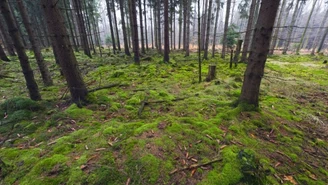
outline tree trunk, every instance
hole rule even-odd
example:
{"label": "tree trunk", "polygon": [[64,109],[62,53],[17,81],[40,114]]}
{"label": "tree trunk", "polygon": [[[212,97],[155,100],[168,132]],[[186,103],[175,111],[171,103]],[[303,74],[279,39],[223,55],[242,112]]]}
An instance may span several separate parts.
{"label": "tree trunk", "polygon": [[227,0],[226,18],[225,19],[224,33],[223,38],[222,50],[221,57],[222,58],[223,58],[224,60],[225,56],[227,41],[227,36],[228,28],[229,20],[230,8],[231,4],[231,0]]}
{"label": "tree trunk", "polygon": [[142,19],[143,21],[142,16],[143,18],[142,11],[142,0],[139,0],[139,4],[138,2],[139,8],[139,17],[140,27],[141,43],[141,51],[144,55],[145,53],[145,49],[144,40],[143,23]]}
{"label": "tree trunk", "polygon": [[269,50],[271,37],[275,19],[278,9],[280,0],[274,0],[276,1],[268,0],[262,0],[259,16],[254,33],[253,42],[254,43],[251,49],[250,56],[249,56],[247,68],[244,75],[244,80],[241,93],[240,99],[240,103],[245,103],[259,107],[259,95],[261,80],[264,74],[264,70],[265,64]]}
{"label": "tree trunk", "polygon": [[304,30],[301,37],[300,43],[299,43],[297,48],[296,50],[296,54],[299,54],[299,52],[303,43],[305,36],[306,33],[311,19],[314,11],[315,6],[317,2],[317,0],[314,0],[311,11],[309,16]]}
{"label": "tree trunk", "polygon": [[114,33],[113,29],[112,20],[110,8],[110,4],[109,0],[106,0],[107,12],[109,20],[110,30],[111,34],[111,38],[113,47],[113,51],[115,55],[116,53],[116,47]]}
{"label": "tree trunk", "polygon": [[150,26],[151,31],[151,35],[152,49],[154,49],[154,35],[153,20],[153,16],[154,18],[151,6],[151,1],[150,3],[150,18],[151,28]]}
{"label": "tree trunk", "polygon": [[169,12],[168,4],[168,0],[164,0],[164,62],[169,62],[169,49],[170,51],[169,44],[169,23],[168,10]]}
{"label": "tree trunk", "polygon": [[216,77],[216,65],[212,64],[210,66],[209,64],[208,74],[206,78],[206,81],[209,82],[215,79]]}
{"label": "tree trunk", "polygon": [[63,1],[64,5],[66,16],[68,23],[71,36],[73,42],[74,48],[76,52],[79,52],[78,46],[76,42],[75,35],[74,37],[74,32],[71,20],[71,17],[69,15],[69,11],[68,9],[66,0]]}
{"label": "tree trunk", "polygon": [[158,27],[157,25],[158,29],[158,33],[157,31],[158,37],[158,49],[160,54],[162,54],[162,50],[161,35],[161,18],[160,14],[161,0],[158,0],[157,3],[157,17]]}
{"label": "tree trunk", "polygon": [[239,56],[240,54],[243,41],[244,40],[238,40],[237,46],[234,58],[234,63],[237,65],[239,58]]}
{"label": "tree trunk", "polygon": [[29,16],[25,7],[22,1],[23,0],[16,0],[22,19],[23,23],[28,34],[30,43],[31,43],[34,54],[42,77],[43,82],[45,86],[49,86],[53,85],[53,81],[52,80],[51,75],[48,68],[45,63],[44,59],[42,55],[40,45],[32,27],[28,16]]}
{"label": "tree trunk", "polygon": [[324,17],[321,23],[320,27],[317,32],[316,35],[315,39],[313,41],[311,53],[311,55],[314,55],[315,51],[316,48],[319,41],[318,38],[319,40],[322,30],[322,29],[324,26],[328,17],[328,9],[327,9]]}
{"label": "tree trunk", "polygon": [[211,13],[212,7],[212,0],[209,0],[208,15],[207,21],[208,25],[207,23],[206,37],[205,46],[204,59],[207,60],[208,58],[208,51],[209,43],[210,29],[212,12]]}
{"label": "tree trunk", "polygon": [[297,16],[298,9],[300,1],[301,0],[297,0],[295,8],[293,15],[291,24],[288,30],[287,41],[285,44],[283,51],[282,55],[283,54],[287,54],[287,51],[291,41],[291,37],[293,32],[293,28],[294,28]]}
{"label": "tree trunk", "polygon": [[242,53],[241,62],[246,62],[247,60],[248,49],[250,44],[250,39],[252,31],[252,28],[254,17],[256,2],[256,0],[252,0],[252,1],[249,13],[249,17],[247,25],[246,32],[244,40],[243,49]]}
{"label": "tree trunk", "polygon": [[93,36],[91,28],[91,25],[89,17],[90,17],[89,11],[89,7],[87,7],[86,0],[82,0],[83,5],[85,9],[84,17],[85,17],[86,22],[87,26],[86,29],[87,29],[86,31],[88,32],[91,49],[92,49],[94,53],[96,53],[94,41],[92,36]]}
{"label": "tree trunk", "polygon": [[214,34],[213,38],[212,53],[212,58],[214,58],[215,52],[216,38],[217,28],[219,16],[220,8],[220,0],[217,0],[217,9],[215,21]]}
{"label": "tree trunk", "polygon": [[200,20],[201,20],[200,11],[200,0],[196,1],[198,2],[198,67],[199,83],[201,83],[202,79],[201,72],[202,68],[201,63],[201,32],[200,23],[201,25]]}
{"label": "tree trunk", "polygon": [[179,16],[179,21],[178,19],[179,25],[179,34],[178,41],[179,39],[178,44],[178,48],[180,51],[181,47],[181,41],[182,27],[182,12],[183,2],[182,0],[180,1]]}
{"label": "tree trunk", "polygon": [[175,7],[173,7],[173,12],[174,10],[173,15],[173,46],[175,51],[176,49],[176,27],[175,24],[176,26],[175,21],[176,23],[175,18],[176,14],[175,9]]}
{"label": "tree trunk", "polygon": [[182,0],[183,2],[183,41],[182,39],[183,45],[183,50],[186,50],[186,40],[187,24],[187,8],[188,0]]}
{"label": "tree trunk", "polygon": [[146,11],[147,13],[146,8],[146,0],[144,0],[144,12],[145,26],[145,36],[146,46],[147,52],[149,50],[148,43],[148,37],[147,30],[148,30],[147,23],[147,16]]}
{"label": "tree trunk", "polygon": [[[274,54],[274,50],[277,44],[278,37],[281,24],[281,23],[283,16],[283,12],[284,12],[287,1],[288,0],[283,0],[280,10],[279,16],[276,26],[278,28],[275,28],[274,33],[272,39],[271,45],[269,53],[269,55],[273,55]],[[287,17],[284,18],[287,19]]]}
{"label": "tree trunk", "polygon": [[118,50],[121,51],[120,41],[118,27],[116,15],[115,1],[113,0],[112,0],[112,4],[114,19],[114,21],[116,33],[117,42]]}
{"label": "tree trunk", "polygon": [[4,22],[2,15],[0,13],[0,30],[3,36],[5,45],[9,55],[12,56],[16,56],[14,48],[14,45],[7,28],[5,24],[5,20]]}
{"label": "tree trunk", "polygon": [[136,7],[136,0],[129,0],[129,5],[131,10],[130,13],[131,11],[132,22],[133,42],[134,60],[137,65],[140,65],[139,48],[138,30],[137,18]]}
{"label": "tree trunk", "polygon": [[9,62],[10,60],[6,55],[6,54],[3,49],[1,45],[0,46],[0,59],[4,61]]}
{"label": "tree trunk", "polygon": [[191,0],[187,0],[188,4],[187,2],[187,17],[186,30],[185,45],[185,49],[186,53],[185,56],[189,56],[190,54],[190,20],[191,16],[190,14],[191,10],[190,12],[191,6]]}
{"label": "tree trunk", "polygon": [[35,80],[33,70],[31,69],[28,57],[25,52],[24,46],[23,44],[21,35],[19,35],[19,32],[17,27],[14,22],[14,18],[11,12],[9,7],[8,0],[3,0],[1,1],[0,2],[0,9],[2,13],[8,28],[10,35],[15,47],[20,63],[26,82],[26,85],[28,89],[30,98],[33,100],[41,100],[41,96],[38,89],[38,86]]}
{"label": "tree trunk", "polygon": [[318,47],[317,52],[318,53],[322,50],[324,42],[328,33],[328,26],[325,30],[325,31],[322,37]]}
{"label": "tree trunk", "polygon": [[56,57],[59,62],[71,94],[73,102],[79,105],[87,101],[86,97],[88,92],[82,77],[79,71],[77,61],[70,43],[68,33],[64,25],[64,19],[58,7],[56,4],[57,0],[41,0],[42,7],[46,20],[49,32],[51,34],[51,38],[52,42],[56,49],[57,54]]}
{"label": "tree trunk", "polygon": [[127,56],[131,56],[128,45],[127,30],[126,32],[124,13],[123,6],[124,8],[123,0],[119,0],[120,6],[121,18],[121,22],[123,34],[124,44],[124,49],[125,53]]}
{"label": "tree trunk", "polygon": [[201,33],[201,50],[204,50],[205,42],[206,27],[207,23],[207,16],[208,12],[207,14],[208,9],[207,8],[208,0],[204,1],[205,5],[204,3],[203,11],[204,11],[202,20]]}
{"label": "tree trunk", "polygon": [[76,12],[78,27],[81,40],[82,46],[84,50],[84,54],[85,54],[90,57],[91,57],[91,55],[88,40],[86,31],[85,24],[83,17],[81,2],[78,0],[73,0],[74,8]]}
{"label": "tree trunk", "polygon": [[158,35],[157,30],[158,32],[157,25],[157,12],[156,8],[157,2],[156,0],[154,3],[153,11],[154,21],[154,37],[155,43],[155,47],[158,51]]}

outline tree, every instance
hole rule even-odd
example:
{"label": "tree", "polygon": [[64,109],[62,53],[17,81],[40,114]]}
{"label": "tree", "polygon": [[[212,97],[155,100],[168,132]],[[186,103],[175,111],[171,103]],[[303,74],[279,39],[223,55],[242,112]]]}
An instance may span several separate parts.
{"label": "tree", "polygon": [[116,33],[117,41],[118,50],[121,51],[120,41],[118,27],[116,15],[115,4],[114,0],[112,0],[112,4],[114,19],[115,29]]}
{"label": "tree", "polygon": [[286,43],[285,41],[285,45],[283,51],[282,55],[283,54],[287,54],[287,51],[291,41],[291,37],[293,32],[293,29],[295,25],[297,17],[298,10],[299,8],[300,0],[297,0],[296,3],[295,9],[292,17],[292,21],[290,26],[288,30],[287,41]]}
{"label": "tree", "polygon": [[148,44],[148,40],[147,27],[148,29],[147,24],[147,20],[146,11],[147,13],[146,8],[146,0],[144,0],[144,12],[143,10],[145,21],[145,36],[146,46],[147,52],[149,49]]}
{"label": "tree", "polygon": [[125,20],[124,11],[123,6],[124,8],[123,0],[119,0],[120,7],[121,17],[121,22],[123,33],[124,46],[124,50],[126,55],[129,56],[131,55],[129,50],[128,43],[127,33],[125,23],[126,25]]}
{"label": "tree", "polygon": [[185,55],[185,56],[189,56],[190,52],[190,26],[191,10],[190,12],[191,6],[191,0],[186,0],[187,2],[187,10],[186,8],[187,12],[186,14],[187,16],[185,22],[186,20],[186,34],[184,43],[185,47],[184,47],[186,52]]}
{"label": "tree", "polygon": [[51,38],[53,44],[56,50],[56,58],[59,62],[61,68],[65,78],[72,97],[72,101],[77,104],[81,106],[81,103],[87,102],[87,96],[88,92],[85,84],[78,68],[77,61],[72,48],[71,44],[69,40],[69,35],[65,27],[64,23],[64,19],[60,11],[56,0],[41,0],[41,4],[45,17],[47,24],[48,30],[52,37]]}
{"label": "tree", "polygon": [[314,11],[315,6],[317,2],[317,0],[314,0],[311,11],[309,16],[304,30],[302,34],[300,42],[297,47],[296,52],[296,54],[299,54],[299,52],[303,43],[305,37],[306,31],[307,33],[308,28],[312,15]]}
{"label": "tree", "polygon": [[311,55],[314,55],[315,51],[316,48],[319,41],[318,38],[319,40],[322,30],[322,26],[323,28],[325,24],[328,17],[328,9],[327,9],[324,17],[320,25],[320,27],[317,32],[316,35],[315,39],[313,41],[311,53]]}
{"label": "tree", "polygon": [[137,20],[136,9],[136,0],[129,0],[129,6],[131,14],[132,25],[133,39],[133,44],[134,58],[135,64],[140,65],[139,48],[138,30]]}
{"label": "tree", "polygon": [[169,28],[168,7],[168,0],[164,0],[164,62],[169,62],[169,48],[170,50],[169,45]]}
{"label": "tree", "polygon": [[[273,55],[275,47],[276,47],[279,33],[281,22],[283,17],[283,13],[285,9],[286,3],[287,5],[287,0],[283,0],[280,10],[279,16],[276,26],[277,27],[274,31],[274,33],[272,39],[271,45],[269,53],[271,55]],[[286,17],[285,19],[287,19]]]}
{"label": "tree", "polygon": [[143,25],[142,16],[143,18],[142,13],[142,0],[139,0],[139,15],[140,27],[141,43],[141,51],[144,55],[145,51],[144,38]]}
{"label": "tree", "polygon": [[66,15],[66,19],[68,22],[68,24],[71,36],[73,42],[74,48],[76,52],[80,52],[79,51],[78,47],[77,42],[74,35],[74,30],[72,24],[71,18],[69,14],[69,10],[67,4],[70,5],[69,1],[64,0],[63,4],[64,4],[65,11]]}
{"label": "tree", "polygon": [[79,0],[73,0],[74,9],[76,13],[77,19],[77,23],[81,40],[82,46],[84,50],[84,54],[85,54],[90,57],[91,57],[90,49],[89,45],[86,31],[85,22],[83,16],[81,1]]}
{"label": "tree", "polygon": [[265,64],[269,50],[271,37],[275,19],[279,6],[280,0],[274,0],[276,1],[268,0],[262,0],[259,16],[254,32],[253,43],[248,61],[247,68],[244,75],[244,80],[241,93],[240,100],[239,98],[240,103],[246,103],[258,107],[259,103],[259,92],[260,88],[261,80],[264,74],[264,70]]}
{"label": "tree", "polygon": [[6,55],[6,54],[3,49],[1,45],[0,46],[0,58],[1,60],[9,62],[10,60]]}
{"label": "tree", "polygon": [[15,56],[16,55],[15,52],[13,43],[11,38],[10,37],[8,30],[5,24],[5,20],[4,22],[2,15],[0,15],[0,32],[2,33],[4,42],[5,45],[9,55],[11,56]]}
{"label": "tree", "polygon": [[255,10],[256,4],[256,0],[252,0],[250,9],[249,14],[248,22],[247,25],[246,32],[244,40],[243,49],[242,53],[241,62],[246,62],[247,58],[248,51],[250,43],[250,39],[252,31],[252,27],[253,23]]}
{"label": "tree", "polygon": [[107,12],[108,18],[109,20],[110,30],[112,41],[113,47],[113,51],[115,55],[116,53],[116,47],[114,33],[112,22],[112,20],[110,8],[110,4],[109,0],[106,0]]}
{"label": "tree", "polygon": [[212,51],[212,57],[214,57],[215,51],[216,37],[217,27],[219,15],[220,7],[220,0],[215,1],[217,2],[216,5],[217,3],[217,8],[215,21],[214,32],[213,40]]}
{"label": "tree", "polygon": [[44,59],[42,55],[40,45],[32,27],[29,18],[29,16],[25,7],[22,0],[16,0],[22,19],[23,23],[28,34],[30,43],[31,43],[34,54],[42,77],[43,82],[45,86],[49,86],[53,85],[53,81],[52,80],[51,75],[48,68],[45,63]]}
{"label": "tree", "polygon": [[202,80],[201,71],[201,66],[202,68],[201,63],[201,36],[200,21],[201,17],[200,19],[201,15],[200,17],[200,0],[197,1],[198,3],[197,2],[198,6],[198,67],[199,69],[198,74],[199,72],[198,76],[199,74],[199,82],[200,84]]}
{"label": "tree", "polygon": [[160,12],[161,8],[160,10],[161,6],[161,0],[157,0],[157,24],[158,22],[157,29],[158,29],[157,33],[158,37],[157,35],[158,41],[158,51],[161,55],[162,54],[162,50],[161,35],[161,10]]}
{"label": "tree", "polygon": [[39,92],[38,86],[35,80],[33,71],[31,68],[28,58],[28,56],[26,55],[21,35],[19,35],[19,32],[14,20],[14,18],[11,11],[9,7],[8,0],[3,0],[1,1],[0,2],[0,9],[2,14],[4,18],[10,34],[12,40],[16,50],[25,79],[27,88],[28,88],[30,98],[33,100],[41,100],[41,96]]}
{"label": "tree", "polygon": [[229,21],[229,17],[231,4],[231,0],[227,0],[227,4],[226,13],[225,22],[224,31],[223,40],[222,49],[221,58],[225,58],[226,47],[227,41],[227,36]]}
{"label": "tree", "polygon": [[204,59],[206,60],[208,59],[208,55],[209,39],[210,31],[210,27],[211,23],[210,25],[212,13],[211,11],[212,9],[212,0],[209,0],[208,14],[207,23],[206,37],[205,46]]}

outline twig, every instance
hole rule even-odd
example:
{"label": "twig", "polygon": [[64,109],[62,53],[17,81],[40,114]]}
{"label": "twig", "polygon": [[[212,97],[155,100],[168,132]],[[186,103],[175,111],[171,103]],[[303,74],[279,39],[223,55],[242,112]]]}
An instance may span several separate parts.
{"label": "twig", "polygon": [[111,84],[106,86],[100,87],[93,89],[92,89],[87,92],[91,93],[99,90],[108,89],[114,87],[119,87],[128,86],[128,84],[114,83],[116,84]]}
{"label": "twig", "polygon": [[141,102],[141,105],[138,111],[138,116],[140,119],[143,110],[144,110],[145,105],[147,105],[148,104],[147,99],[148,101],[148,96],[144,97],[146,98]]}
{"label": "twig", "polygon": [[170,172],[170,175],[172,175],[178,172],[182,171],[189,170],[197,168],[204,166],[206,166],[216,162],[222,161],[224,159],[220,158],[216,158],[218,159],[215,159],[206,163],[200,164],[194,164],[187,167],[182,168],[173,170],[174,171]]}

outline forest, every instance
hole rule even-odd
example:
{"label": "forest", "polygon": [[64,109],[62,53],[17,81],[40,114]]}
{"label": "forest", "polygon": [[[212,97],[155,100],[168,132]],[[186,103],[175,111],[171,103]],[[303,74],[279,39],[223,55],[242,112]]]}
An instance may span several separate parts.
{"label": "forest", "polygon": [[324,0],[0,0],[0,185],[122,185],[178,184],[195,185],[259,185],[276,184],[299,185],[328,185],[328,43],[326,38],[328,33],[328,2]]}

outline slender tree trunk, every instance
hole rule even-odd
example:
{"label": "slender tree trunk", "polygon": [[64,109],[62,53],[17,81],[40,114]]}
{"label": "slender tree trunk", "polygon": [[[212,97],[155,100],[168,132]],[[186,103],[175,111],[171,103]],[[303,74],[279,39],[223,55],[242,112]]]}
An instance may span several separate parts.
{"label": "slender tree trunk", "polygon": [[248,50],[250,43],[250,39],[252,31],[252,28],[254,17],[256,2],[256,0],[252,0],[250,9],[249,13],[249,17],[247,25],[246,32],[244,40],[243,49],[242,53],[241,62],[246,62],[247,58]]}
{"label": "slender tree trunk", "polygon": [[158,45],[159,53],[162,54],[162,50],[161,35],[161,18],[160,14],[161,0],[158,0],[157,9],[157,14],[158,18],[157,16],[158,26]]}
{"label": "slender tree trunk", "polygon": [[168,13],[169,9],[168,4],[168,0],[164,0],[164,62],[169,62],[169,53],[170,49],[169,44],[169,20]]}
{"label": "slender tree trunk", "polygon": [[158,34],[157,30],[158,32],[157,25],[158,25],[157,22],[158,21],[157,18],[157,12],[156,8],[157,2],[156,0],[154,3],[153,11],[154,17],[154,32],[155,38],[154,36],[155,42],[155,47],[158,51],[159,46],[158,48]]}
{"label": "slender tree trunk", "polygon": [[176,12],[175,11],[175,7],[173,7],[173,46],[175,51],[176,49],[176,28],[175,24],[176,20],[175,22],[175,16]]}
{"label": "slender tree trunk", "polygon": [[235,10],[236,0],[233,0],[232,5],[233,3],[232,7],[230,19],[230,25],[234,24],[233,23],[234,15]]}
{"label": "slender tree trunk", "polygon": [[299,52],[303,43],[305,36],[306,33],[311,19],[314,11],[315,6],[317,2],[317,0],[314,0],[311,11],[309,16],[304,30],[301,37],[300,43],[299,43],[297,48],[296,50],[296,54],[299,54]]}
{"label": "slender tree trunk", "polygon": [[183,50],[186,50],[186,40],[187,24],[187,8],[188,0],[182,0],[183,2],[183,41],[182,39],[183,45],[182,43],[183,47]]}
{"label": "slender tree trunk", "polygon": [[85,9],[85,13],[84,13],[87,26],[87,28],[86,28],[89,34],[90,42],[89,42],[91,47],[93,51],[93,53],[96,53],[96,51],[93,37],[91,36],[93,36],[92,32],[90,19],[89,8],[86,3],[86,0],[82,0],[84,4]]}
{"label": "slender tree trunk", "polygon": [[283,54],[287,54],[287,51],[291,41],[291,37],[293,32],[293,28],[294,28],[297,16],[298,9],[300,1],[301,0],[297,0],[295,8],[293,15],[291,24],[289,30],[288,28],[287,42],[285,42],[285,45],[283,50]]}
{"label": "slender tree trunk", "polygon": [[151,35],[152,49],[154,49],[154,35],[153,20],[153,16],[154,18],[151,6],[151,2],[149,2],[150,4],[150,20],[151,26],[150,31],[151,29]]}
{"label": "slender tree trunk", "polygon": [[199,82],[200,84],[202,80],[201,71],[201,66],[202,68],[201,63],[201,30],[200,26],[201,28],[200,22],[201,24],[200,19],[201,21],[200,10],[200,0],[196,1],[198,2],[198,64],[199,72],[198,70],[199,76]]}
{"label": "slender tree trunk", "polygon": [[14,45],[11,38],[10,37],[8,30],[5,24],[5,20],[4,22],[2,15],[0,13],[0,30],[3,36],[5,45],[9,55],[12,56],[16,56],[14,48]]}
{"label": "slender tree trunk", "polygon": [[204,50],[205,46],[204,48],[205,44],[205,36],[206,32],[207,18],[208,12],[207,14],[208,9],[207,8],[208,0],[204,1],[204,4],[205,2],[203,9],[205,10],[203,10],[204,12],[202,20],[201,33],[201,50]]}
{"label": "slender tree trunk", "polygon": [[132,22],[132,26],[133,30],[132,29],[133,35],[133,46],[134,56],[134,60],[137,65],[140,65],[139,48],[138,30],[137,20],[136,5],[136,0],[129,0],[129,4],[131,11]]}
{"label": "slender tree trunk", "polygon": [[189,56],[190,54],[190,48],[189,50],[190,46],[190,20],[191,16],[190,14],[191,10],[190,12],[191,6],[191,0],[186,0],[187,2],[187,12],[186,27],[185,48],[186,52],[185,56]]}
{"label": "slender tree trunk", "polygon": [[269,55],[273,55],[274,53],[275,45],[276,47],[277,43],[280,28],[282,19],[283,17],[283,12],[284,12],[287,1],[288,0],[283,0],[280,10],[279,16],[276,26],[278,28],[275,28],[274,33],[272,39],[271,45],[269,53]]}
{"label": "slender tree trunk", "polygon": [[320,27],[317,32],[316,35],[315,39],[313,41],[311,53],[311,55],[314,55],[315,51],[316,48],[319,41],[318,38],[319,40],[322,30],[322,29],[324,26],[327,20],[328,16],[328,9],[327,9],[324,17],[320,25]]}
{"label": "slender tree trunk", "polygon": [[73,50],[69,41],[69,36],[67,31],[64,25],[64,19],[58,7],[56,4],[57,0],[41,0],[42,9],[47,20],[47,24],[49,32],[52,36],[52,42],[56,48],[57,55],[56,56],[59,62],[71,94],[73,102],[79,105],[84,102],[88,102],[87,101],[86,97],[88,92],[82,77],[79,71],[77,61],[74,54]]}
{"label": "slender tree trunk", "polygon": [[144,12],[145,26],[145,36],[146,46],[147,52],[149,49],[148,42],[148,38],[147,29],[148,31],[147,22],[147,16],[146,11],[147,13],[146,4],[146,0],[144,0],[144,10],[143,14]]}
{"label": "slender tree trunk", "polygon": [[0,46],[0,59],[4,61],[9,62],[10,60],[7,56],[3,49],[1,45]]}
{"label": "slender tree trunk", "polygon": [[182,0],[180,1],[179,16],[179,22],[178,20],[179,24],[179,35],[178,39],[179,37],[178,41],[179,39],[178,44],[178,48],[180,51],[181,47],[181,40],[182,26],[182,12],[183,2]]}
{"label": "slender tree trunk", "polygon": [[[72,19],[72,25],[74,33],[74,34],[76,37],[76,43],[79,48],[81,46],[80,42],[81,44],[80,40],[81,42],[81,37],[79,36],[78,29],[77,16],[74,16],[73,10],[70,7],[69,12]],[[73,0],[69,0],[69,4],[72,5],[73,9],[74,8],[74,4]]]}
{"label": "slender tree trunk", "polygon": [[83,49],[84,49],[84,54],[85,54],[90,57],[91,57],[91,55],[88,41],[87,36],[85,25],[85,23],[83,17],[81,2],[78,0],[73,0],[73,2],[77,17],[78,26],[81,40]]}
{"label": "slender tree trunk", "polygon": [[115,55],[116,53],[116,49],[117,51],[116,47],[114,33],[112,22],[112,20],[110,8],[110,4],[109,0],[106,0],[107,10],[109,20],[110,28],[112,42],[113,46],[113,51]]}
{"label": "slender tree trunk", "polygon": [[213,39],[212,52],[212,56],[214,59],[215,52],[216,38],[217,28],[219,16],[220,8],[220,0],[215,1],[218,3],[216,3],[217,5],[217,9],[215,21],[214,34]]}
{"label": "slender tree trunk", "polygon": [[63,2],[64,5],[66,16],[68,23],[71,36],[73,42],[74,48],[76,52],[79,52],[78,48],[74,34],[74,33],[71,21],[71,17],[69,15],[69,11],[68,9],[66,0],[64,0],[64,4]]}
{"label": "slender tree trunk", "polygon": [[244,75],[244,80],[241,93],[240,99],[240,103],[245,103],[259,107],[259,95],[261,80],[264,74],[264,70],[265,64],[269,50],[271,37],[275,19],[278,9],[280,0],[262,0],[259,16],[254,33],[253,42],[254,43],[251,49],[250,56],[249,56],[247,68]]}
{"label": "slender tree trunk", "polygon": [[208,60],[208,51],[209,43],[210,29],[212,12],[211,13],[212,7],[212,0],[209,0],[208,15],[207,23],[209,24],[207,24],[206,37],[205,46],[204,59],[207,60]]}
{"label": "slender tree trunk", "polygon": [[29,92],[29,95],[32,100],[41,100],[41,96],[38,89],[38,86],[35,80],[33,71],[30,66],[30,64],[23,45],[22,38],[14,21],[14,18],[11,11],[9,7],[8,0],[4,0],[0,1],[0,10],[4,18],[10,34],[10,35],[15,47],[20,63],[25,79],[27,88]]}
{"label": "slender tree trunk", "polygon": [[28,15],[27,11],[22,1],[23,0],[16,0],[22,19],[24,25],[28,34],[30,42],[32,46],[33,51],[42,77],[43,82],[45,86],[49,86],[53,85],[53,82],[49,71],[47,66],[46,65],[43,57],[41,51],[40,45],[32,28]]}
{"label": "slender tree trunk", "polygon": [[124,48],[125,53],[127,56],[131,56],[128,45],[127,31],[126,30],[125,23],[124,12],[123,8],[124,4],[123,5],[123,0],[119,0],[120,5],[121,19],[122,30],[123,32]]}
{"label": "slender tree trunk", "polygon": [[227,43],[227,34],[228,30],[229,18],[231,3],[231,0],[227,0],[227,6],[226,13],[225,24],[224,31],[223,40],[222,49],[221,58],[225,58],[226,47]]}
{"label": "slender tree trunk", "polygon": [[324,43],[324,42],[326,39],[328,32],[328,26],[325,30],[325,31],[321,39],[318,47],[317,52],[318,53],[322,50]]}
{"label": "slender tree trunk", "polygon": [[112,4],[114,19],[114,21],[116,33],[117,42],[118,50],[121,51],[120,41],[118,27],[116,13],[115,2],[116,1],[112,0]]}
{"label": "slender tree trunk", "polygon": [[139,4],[138,2],[139,8],[139,17],[140,27],[141,43],[141,51],[144,55],[145,54],[145,50],[144,39],[143,21],[142,17],[143,17],[142,13],[143,15],[142,10],[142,0],[139,0]]}
{"label": "slender tree trunk", "polygon": [[171,34],[170,39],[171,39],[170,41],[171,47],[171,51],[173,48],[173,2],[174,1],[170,0],[170,36]]}

